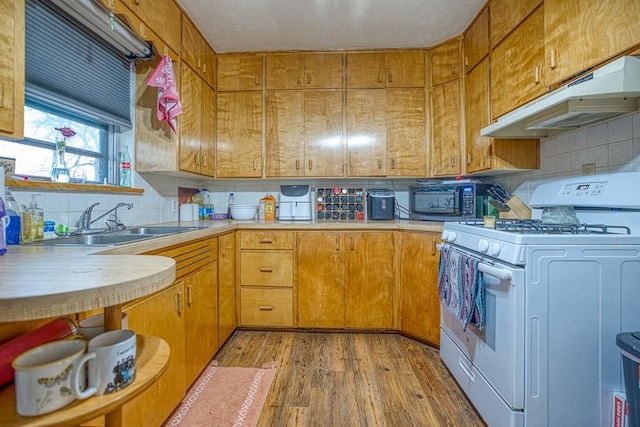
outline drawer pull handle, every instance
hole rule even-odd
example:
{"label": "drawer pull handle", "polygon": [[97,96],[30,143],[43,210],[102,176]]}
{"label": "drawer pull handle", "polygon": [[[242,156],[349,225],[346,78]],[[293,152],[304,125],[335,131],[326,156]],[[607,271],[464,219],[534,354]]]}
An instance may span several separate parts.
{"label": "drawer pull handle", "polygon": [[269,306],[271,305],[267,306],[260,306],[259,309],[261,311],[271,311],[273,310],[273,306]]}
{"label": "drawer pull handle", "polygon": [[262,272],[266,272],[270,273],[273,272],[273,269],[268,267],[260,267],[259,271]]}
{"label": "drawer pull handle", "polygon": [[260,243],[263,244],[272,244],[273,242],[274,241],[270,238],[264,238],[260,240]]}

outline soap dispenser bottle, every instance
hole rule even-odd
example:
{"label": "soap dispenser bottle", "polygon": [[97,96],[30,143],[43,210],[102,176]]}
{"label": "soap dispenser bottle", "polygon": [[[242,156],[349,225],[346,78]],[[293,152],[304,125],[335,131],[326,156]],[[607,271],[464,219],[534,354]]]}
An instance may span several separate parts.
{"label": "soap dispenser bottle", "polygon": [[44,210],[38,207],[36,199],[41,194],[32,194],[32,200],[29,204],[29,208],[25,209],[23,216],[23,241],[27,243],[39,240],[43,240],[44,236]]}
{"label": "soap dispenser bottle", "polygon": [[7,248],[5,238],[5,227],[8,221],[8,217],[6,214],[4,202],[1,196],[0,198],[0,255],[4,255],[7,251]]}
{"label": "soap dispenser bottle", "polygon": [[6,245],[17,245],[21,243],[21,231],[22,233],[21,222],[22,212],[18,203],[8,188],[6,188],[5,197],[5,206],[6,214],[9,218],[9,223],[6,229]]}

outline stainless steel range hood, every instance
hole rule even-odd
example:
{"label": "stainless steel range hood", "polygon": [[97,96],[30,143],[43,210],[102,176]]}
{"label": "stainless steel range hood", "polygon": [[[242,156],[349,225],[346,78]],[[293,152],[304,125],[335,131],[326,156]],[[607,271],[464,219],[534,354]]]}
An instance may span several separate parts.
{"label": "stainless steel range hood", "polygon": [[517,109],[498,118],[496,122],[482,129],[480,135],[501,138],[537,138],[550,136],[609,119],[619,115],[638,110],[640,95],[640,58],[633,56],[625,56],[610,63]]}

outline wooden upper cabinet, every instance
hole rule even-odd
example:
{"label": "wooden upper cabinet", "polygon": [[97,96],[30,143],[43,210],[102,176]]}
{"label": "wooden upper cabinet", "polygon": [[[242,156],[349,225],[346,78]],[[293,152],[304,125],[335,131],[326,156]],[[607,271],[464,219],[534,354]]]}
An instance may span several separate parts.
{"label": "wooden upper cabinet", "polygon": [[346,125],[347,131],[347,176],[385,176],[387,172],[386,149],[386,90],[382,89],[347,89],[346,113],[347,121]]}
{"label": "wooden upper cabinet", "polygon": [[181,30],[181,18],[182,14],[176,2],[172,0],[123,0],[123,3],[127,5],[143,22],[140,28],[135,29],[145,40],[145,32],[143,26],[147,26],[161,37],[168,45],[172,49],[177,52],[180,52]]}
{"label": "wooden upper cabinet", "polygon": [[24,85],[25,41],[25,1],[0,1],[0,14],[2,21],[0,28],[0,47],[3,53],[0,57],[0,135],[8,136],[14,138],[22,138],[24,134]]}
{"label": "wooden upper cabinet", "polygon": [[346,57],[347,65],[347,88],[374,88],[397,87],[424,87],[425,79],[424,52],[396,52],[348,53]]}
{"label": "wooden upper cabinet", "polygon": [[471,70],[485,57],[489,54],[489,8],[484,8],[464,34],[463,42],[464,56],[463,62],[464,68],[467,73]]}
{"label": "wooden upper cabinet", "polygon": [[262,93],[254,91],[244,91],[242,92],[218,92],[217,97],[217,116],[216,163],[217,177],[262,177],[262,134],[261,130],[262,124]]}
{"label": "wooden upper cabinet", "polygon": [[520,0],[516,1],[510,0],[491,0],[490,8],[490,35],[491,45],[495,47],[533,11],[544,1],[542,0]]}
{"label": "wooden upper cabinet", "polygon": [[438,46],[430,50],[431,80],[431,85],[434,86],[460,78],[460,41],[455,39]]}
{"label": "wooden upper cabinet", "polygon": [[424,89],[405,88],[407,89],[386,89],[386,135],[388,164],[387,169],[387,176],[411,176],[420,177],[426,175],[425,95]]}
{"label": "wooden upper cabinet", "polygon": [[462,143],[461,139],[460,100],[460,80],[455,80],[433,87],[431,95],[431,115],[432,119],[431,128],[432,133],[431,144],[431,158],[432,176],[452,176],[461,174],[462,170],[460,158]]}
{"label": "wooden upper cabinet", "polygon": [[544,6],[541,6],[504,39],[491,53],[491,106],[492,120],[545,93],[546,89],[544,83],[545,76],[544,61]]}
{"label": "wooden upper cabinet", "polygon": [[640,43],[640,26],[638,21],[640,14],[640,2],[636,0],[619,0],[613,1],[591,0],[549,0],[544,2],[544,21],[546,74],[545,79],[547,87],[556,84],[629,49]]}
{"label": "wooden upper cabinet", "polygon": [[242,55],[221,55],[217,56],[218,71],[217,88],[218,91],[260,90],[263,88],[263,55],[240,54]]}
{"label": "wooden upper cabinet", "polygon": [[315,53],[311,54],[275,54],[266,56],[266,89],[295,89],[342,88],[343,74],[343,55],[339,53]]}
{"label": "wooden upper cabinet", "polygon": [[215,56],[213,51],[196,27],[187,17],[183,17],[181,55],[181,59],[185,62],[210,86],[215,88],[216,81],[215,76],[215,69],[216,65]]}
{"label": "wooden upper cabinet", "polygon": [[274,91],[267,93],[266,108],[266,176],[274,177],[297,176],[339,176],[343,175],[342,112],[342,91]]}

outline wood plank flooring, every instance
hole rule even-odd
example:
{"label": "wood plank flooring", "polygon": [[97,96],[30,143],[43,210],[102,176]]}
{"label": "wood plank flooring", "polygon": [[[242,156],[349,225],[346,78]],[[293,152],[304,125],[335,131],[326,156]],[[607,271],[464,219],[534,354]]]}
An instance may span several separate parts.
{"label": "wood plank flooring", "polygon": [[215,357],[221,366],[259,367],[267,361],[277,361],[280,365],[260,418],[260,426],[473,426],[486,426],[457,385],[440,359],[437,349],[397,334],[388,334],[257,331],[236,331]]}

